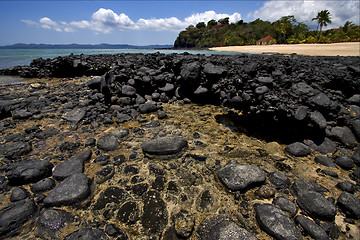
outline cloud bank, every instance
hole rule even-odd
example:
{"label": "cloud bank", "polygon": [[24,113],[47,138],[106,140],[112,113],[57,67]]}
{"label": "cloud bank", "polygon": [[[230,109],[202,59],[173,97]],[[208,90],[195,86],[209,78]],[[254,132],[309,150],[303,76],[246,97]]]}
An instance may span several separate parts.
{"label": "cloud bank", "polygon": [[311,21],[312,18],[316,17],[317,13],[321,11],[326,9],[330,11],[331,15],[332,24],[330,24],[326,27],[324,27],[324,30],[332,28],[336,28],[343,25],[347,21],[351,21],[356,24],[359,24],[359,10],[360,4],[358,0],[342,1],[322,1],[318,0],[312,1],[307,0],[285,1],[271,0],[264,3],[264,5],[259,9],[255,11],[248,14],[247,18],[252,19],[259,18],[265,20],[274,21],[280,18],[285,15],[294,15],[297,20],[305,23],[312,28],[316,28],[317,22],[315,21]]}
{"label": "cloud bank", "polygon": [[72,32],[78,29],[89,29],[94,31],[97,33],[109,33],[115,30],[141,30],[164,31],[180,32],[190,25],[195,25],[199,22],[204,22],[206,23],[212,19],[218,20],[224,18],[229,17],[229,22],[232,23],[241,20],[241,16],[238,12],[231,15],[227,14],[219,14],[214,11],[206,11],[202,13],[195,13],[181,21],[177,17],[163,18],[155,18],[147,19],[139,18],[136,22],[130,19],[130,17],[123,13],[118,14],[113,11],[114,10],[101,8],[99,10],[93,13],[90,20],[72,21],[68,23],[66,22],[56,22],[47,17],[42,18],[38,21],[26,20],[21,20],[26,24],[32,26],[41,27],[41,28],[54,30],[58,32]]}

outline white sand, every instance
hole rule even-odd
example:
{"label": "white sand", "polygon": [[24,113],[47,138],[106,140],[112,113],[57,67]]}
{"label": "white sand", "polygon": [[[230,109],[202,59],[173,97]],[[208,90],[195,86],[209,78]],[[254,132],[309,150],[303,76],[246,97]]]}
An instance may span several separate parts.
{"label": "white sand", "polygon": [[300,55],[319,56],[360,56],[360,42],[347,42],[345,43],[319,44],[294,44],[284,45],[280,44],[270,45],[258,45],[238,46],[216,47],[209,49],[216,51],[233,51],[238,52],[261,53],[271,53],[290,54],[295,53]]}

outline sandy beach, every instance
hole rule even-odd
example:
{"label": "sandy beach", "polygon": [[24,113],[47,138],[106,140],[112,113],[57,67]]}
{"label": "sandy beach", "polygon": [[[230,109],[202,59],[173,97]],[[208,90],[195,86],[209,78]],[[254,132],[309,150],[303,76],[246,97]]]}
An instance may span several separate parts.
{"label": "sandy beach", "polygon": [[295,53],[300,55],[317,56],[360,56],[360,42],[347,42],[345,43],[321,44],[306,44],[278,45],[260,45],[238,46],[216,47],[209,49],[216,51],[233,51],[238,52],[261,53],[271,53],[290,54]]}

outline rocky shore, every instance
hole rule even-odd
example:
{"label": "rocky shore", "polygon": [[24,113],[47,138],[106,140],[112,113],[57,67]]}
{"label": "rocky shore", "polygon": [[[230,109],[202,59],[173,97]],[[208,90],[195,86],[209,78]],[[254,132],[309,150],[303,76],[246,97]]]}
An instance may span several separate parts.
{"label": "rocky shore", "polygon": [[0,70],[1,75],[18,75],[32,79],[25,82],[0,86],[0,238],[11,239],[338,239],[360,239],[360,192],[360,70],[359,57],[318,57],[270,55],[207,56],[200,55],[157,54],[73,55],[51,59],[36,59],[29,65]]}

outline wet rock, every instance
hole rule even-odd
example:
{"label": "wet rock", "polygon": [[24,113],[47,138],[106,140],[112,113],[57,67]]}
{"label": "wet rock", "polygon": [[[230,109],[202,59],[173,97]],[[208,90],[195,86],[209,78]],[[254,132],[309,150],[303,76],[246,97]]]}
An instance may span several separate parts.
{"label": "wet rock", "polygon": [[278,189],[282,189],[290,187],[290,180],[283,174],[277,171],[268,174],[269,181]]}
{"label": "wet rock", "polygon": [[294,183],[291,188],[292,191],[294,196],[297,196],[303,193],[310,192],[308,191],[313,191],[321,193],[330,191],[314,182],[308,182],[302,179],[296,179]]}
{"label": "wet rock", "polygon": [[251,240],[258,240],[254,235],[243,228],[240,227],[237,223],[233,221],[231,217],[226,215],[217,215],[215,216],[207,217],[201,222],[196,231],[200,238],[200,239],[205,240],[211,239],[214,240],[236,239]]}
{"label": "wet rock", "polygon": [[351,147],[355,147],[357,143],[355,138],[353,134],[349,128],[347,127],[333,127],[329,133],[329,136],[332,137],[338,141],[346,146]]}
{"label": "wet rock", "polygon": [[310,148],[304,144],[299,142],[295,142],[295,143],[290,144],[286,146],[285,151],[292,155],[297,157],[301,157],[309,155],[311,152]]}
{"label": "wet rock", "polygon": [[298,107],[298,108],[295,113],[295,119],[300,121],[305,119],[306,118],[308,114],[308,110],[309,108],[305,106],[302,106]]}
{"label": "wet rock", "polygon": [[155,102],[147,102],[139,105],[139,109],[140,113],[144,114],[154,112],[158,110],[158,108]]}
{"label": "wet rock", "polygon": [[44,192],[50,190],[54,187],[55,187],[55,181],[51,178],[45,178],[41,180],[35,183],[35,184],[31,186],[31,191],[34,193],[39,193]]}
{"label": "wet rock", "polygon": [[47,139],[53,136],[58,134],[59,132],[59,130],[55,128],[48,128],[44,130],[36,133],[35,136],[36,137],[43,140]]}
{"label": "wet rock", "polygon": [[139,183],[141,184],[136,184],[131,187],[131,189],[133,192],[135,194],[139,196],[140,196],[144,193],[146,192],[149,187],[149,185],[145,183]]}
{"label": "wet rock", "polygon": [[339,177],[337,173],[333,171],[322,169],[317,169],[316,172],[324,174],[332,177],[337,178]]}
{"label": "wet rock", "polygon": [[140,211],[137,203],[133,201],[130,201],[125,203],[119,208],[117,216],[117,219],[126,224],[133,224],[137,222],[140,218]]}
{"label": "wet rock", "polygon": [[108,134],[104,136],[99,138],[97,142],[97,147],[102,150],[107,151],[113,151],[119,148],[119,144],[117,138],[112,134]]}
{"label": "wet rock", "polygon": [[340,182],[335,186],[338,188],[343,191],[349,192],[350,193],[354,193],[356,190],[356,185],[352,183],[349,181],[342,181],[344,182]]}
{"label": "wet rock", "polygon": [[51,175],[51,170],[53,166],[50,162],[37,160],[25,160],[21,162],[20,161],[19,165],[8,171],[6,175],[10,184],[16,185],[20,185],[29,183],[33,183],[38,181]]}
{"label": "wet rock", "polygon": [[266,86],[259,86],[261,87],[257,87],[255,90],[255,93],[259,95],[262,95],[268,92],[269,90],[270,89]]}
{"label": "wet rock", "polygon": [[122,113],[117,113],[116,118],[116,122],[118,123],[122,123],[132,120],[132,117],[130,115]]}
{"label": "wet rock", "polygon": [[65,162],[59,164],[55,166],[52,172],[54,179],[61,181],[66,178],[74,174],[79,173],[83,173],[84,169],[84,162],[90,159],[93,152],[89,149],[80,154],[75,156],[69,160]]}
{"label": "wet rock", "polygon": [[190,84],[194,84],[194,82],[198,82],[197,81],[200,77],[201,66],[200,66],[199,62],[195,61],[190,63],[189,63],[182,66],[180,74],[182,78],[185,82]]}
{"label": "wet rock", "polygon": [[3,236],[11,231],[13,231],[17,229],[23,225],[26,221],[28,221],[37,210],[37,207],[33,200],[26,198],[28,199],[21,200],[11,204],[0,210],[0,236]]}
{"label": "wet rock", "polygon": [[44,211],[40,214],[40,215],[37,222],[38,231],[39,235],[46,239],[57,239],[61,233],[61,230],[65,227],[67,223],[72,222],[74,221],[74,217],[72,213],[64,211],[65,210],[52,209],[48,209]]}
{"label": "wet rock", "polygon": [[310,119],[314,125],[318,127],[319,129],[324,130],[326,128],[327,124],[327,122],[323,115],[320,112],[316,111],[315,112],[311,112],[310,115]]}
{"label": "wet rock", "polygon": [[256,219],[261,229],[265,231],[268,234],[276,239],[285,239],[283,240],[292,239],[303,239],[299,231],[294,224],[287,215],[274,205],[270,204],[255,204],[254,207],[256,214]]}
{"label": "wet rock", "polygon": [[225,186],[227,188],[232,191],[241,191],[246,189],[252,185],[264,182],[266,178],[265,172],[258,167],[254,165],[239,164],[233,160],[226,165],[218,170],[218,176],[220,180]]}
{"label": "wet rock", "polygon": [[332,160],[331,158],[324,156],[316,156],[315,161],[316,163],[326,166],[334,168],[336,168],[336,166]]}
{"label": "wet rock", "polygon": [[321,143],[316,143],[310,140],[306,140],[304,141],[311,149],[321,153],[322,154],[334,153],[336,150],[336,146],[337,146],[335,142],[327,138],[325,138],[324,141],[319,142]]}
{"label": "wet rock", "polygon": [[144,153],[152,155],[170,155],[179,153],[181,150],[187,146],[187,142],[185,138],[174,136],[171,136],[167,137],[162,137],[151,140],[144,143],[141,146]]}
{"label": "wet rock", "polygon": [[109,239],[105,233],[101,230],[97,229],[83,228],[70,234],[63,239],[65,240],[109,240]]}
{"label": "wet rock", "polygon": [[158,114],[158,119],[163,119],[167,118],[167,115],[164,111],[160,110],[156,113]]}
{"label": "wet rock", "polygon": [[337,200],[337,204],[339,207],[346,215],[348,217],[356,219],[360,219],[360,199],[356,197],[356,196],[352,194],[347,192],[343,192],[339,197]]}
{"label": "wet rock", "polygon": [[87,111],[81,108],[74,108],[74,109],[64,114],[62,117],[64,119],[75,124],[79,123],[85,116]]}
{"label": "wet rock", "polygon": [[44,204],[48,206],[58,206],[69,205],[74,204],[81,201],[85,199],[89,196],[90,192],[90,181],[87,176],[82,173],[76,173],[65,179],[54,188],[47,196],[44,200]]}
{"label": "wet rock", "polygon": [[346,170],[350,170],[355,166],[353,160],[351,158],[340,155],[338,156],[337,157],[334,162],[339,166],[344,169]]}
{"label": "wet rock", "polygon": [[128,85],[124,85],[123,87],[122,85],[122,89],[121,91],[122,95],[127,96],[132,96],[136,95],[136,88],[133,87]]}
{"label": "wet rock", "polygon": [[167,215],[168,215],[165,203],[158,192],[156,191],[149,191],[142,196],[142,199],[144,204],[143,209],[143,213],[141,217],[141,223],[146,232],[150,233],[151,234],[158,234],[162,232],[167,224],[168,220],[167,219]]}
{"label": "wet rock", "polygon": [[31,152],[32,151],[32,147],[30,143],[18,141],[19,142],[11,142],[3,144],[0,145],[0,154],[9,159],[17,159],[21,157],[19,156],[25,155]]}
{"label": "wet rock", "polygon": [[297,208],[295,204],[296,203],[294,203],[288,199],[284,197],[278,197],[274,199],[272,203],[278,206],[281,210],[290,214],[290,217],[294,217],[295,216],[297,212]]}
{"label": "wet rock", "polygon": [[112,131],[111,130],[111,134],[115,136],[116,138],[120,139],[124,138],[129,135],[129,130],[127,129],[116,129]]}
{"label": "wet rock", "polygon": [[305,234],[309,235],[313,238],[317,240],[328,240],[330,239],[326,232],[318,225],[316,223],[309,219],[301,215],[298,215],[295,219],[296,222],[301,226],[304,231]]}
{"label": "wet rock", "polygon": [[211,63],[206,63],[203,67],[203,71],[209,78],[213,79],[217,79],[221,77],[222,75],[226,73],[226,69],[225,68],[220,66],[216,66]]}
{"label": "wet rock", "polygon": [[297,202],[300,208],[309,215],[316,218],[323,220],[333,220],[335,216],[337,211],[335,205],[333,204],[329,201],[320,193],[312,191],[307,191],[309,192],[302,192],[297,198]]}
{"label": "wet rock", "polygon": [[105,208],[106,204],[111,203],[120,204],[124,202],[130,198],[130,196],[124,189],[116,187],[109,187],[104,191],[102,192],[96,202],[93,206],[93,210],[100,210],[104,208]]}
{"label": "wet rock", "polygon": [[331,101],[327,95],[323,93],[319,93],[319,94],[315,96],[312,100],[312,101],[316,106],[320,107],[325,108],[325,109],[330,107],[331,103]]}
{"label": "wet rock", "polygon": [[151,186],[152,186],[152,188],[156,190],[161,191],[164,189],[166,181],[166,178],[162,176],[157,176]]}
{"label": "wet rock", "polygon": [[181,237],[179,238],[184,238],[186,239],[190,237],[194,229],[195,221],[195,216],[191,214],[188,211],[184,210],[180,210],[174,217],[174,228],[177,236]]}
{"label": "wet rock", "polygon": [[15,187],[12,192],[10,196],[10,201],[13,202],[14,202],[25,199],[28,197],[29,197],[29,193],[24,189],[19,187]]}
{"label": "wet rock", "polygon": [[205,190],[203,191],[202,191],[197,200],[197,208],[199,212],[209,212],[216,211],[217,209],[217,203],[216,198],[215,198],[213,193],[209,190]]}
{"label": "wet rock", "polygon": [[272,186],[266,185],[261,186],[257,191],[256,189],[255,195],[259,197],[260,198],[267,199],[271,198],[275,195],[276,191],[276,189]]}
{"label": "wet rock", "polygon": [[33,114],[26,109],[18,109],[20,110],[15,110],[12,114],[13,119],[25,119],[30,118]]}
{"label": "wet rock", "polygon": [[104,182],[114,176],[115,170],[113,166],[108,166],[101,169],[101,170],[95,173],[95,182],[99,184],[103,183]]}

